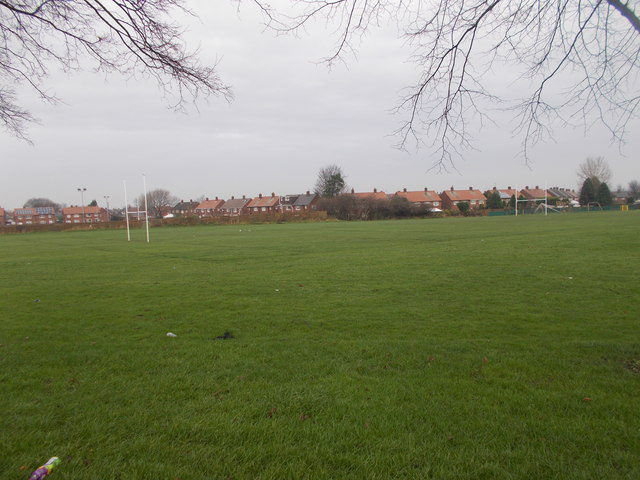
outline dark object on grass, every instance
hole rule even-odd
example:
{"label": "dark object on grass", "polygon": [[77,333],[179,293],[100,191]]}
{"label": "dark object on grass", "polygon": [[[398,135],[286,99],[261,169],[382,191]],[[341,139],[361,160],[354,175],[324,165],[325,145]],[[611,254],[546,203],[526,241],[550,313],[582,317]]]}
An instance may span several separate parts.
{"label": "dark object on grass", "polygon": [[224,340],[233,339],[235,338],[231,332],[227,331],[225,331],[223,335],[215,337],[214,340]]}

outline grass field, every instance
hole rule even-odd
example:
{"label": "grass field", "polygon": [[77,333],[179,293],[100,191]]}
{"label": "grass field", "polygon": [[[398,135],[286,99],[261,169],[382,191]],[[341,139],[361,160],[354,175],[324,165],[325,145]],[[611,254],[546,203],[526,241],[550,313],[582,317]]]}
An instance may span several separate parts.
{"label": "grass field", "polygon": [[[118,479],[599,479],[640,479],[640,211],[568,215],[345,223],[166,228],[153,229],[150,246],[139,229],[128,244],[122,230],[1,236],[0,287],[0,479],[27,479],[30,472],[54,454],[64,461],[51,480]],[[217,339],[228,330],[235,338]]]}

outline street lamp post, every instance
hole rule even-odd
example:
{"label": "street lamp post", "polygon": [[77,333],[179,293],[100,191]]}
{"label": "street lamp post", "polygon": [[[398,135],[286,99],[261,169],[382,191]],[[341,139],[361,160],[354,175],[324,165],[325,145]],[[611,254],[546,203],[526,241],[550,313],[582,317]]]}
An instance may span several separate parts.
{"label": "street lamp post", "polygon": [[109,200],[110,196],[109,195],[105,195],[104,198],[106,200],[107,210],[107,221],[110,221],[109,206]]}
{"label": "street lamp post", "polygon": [[81,195],[82,215],[82,223],[85,223],[85,211],[83,194],[87,189],[83,187],[80,187],[76,189]]}

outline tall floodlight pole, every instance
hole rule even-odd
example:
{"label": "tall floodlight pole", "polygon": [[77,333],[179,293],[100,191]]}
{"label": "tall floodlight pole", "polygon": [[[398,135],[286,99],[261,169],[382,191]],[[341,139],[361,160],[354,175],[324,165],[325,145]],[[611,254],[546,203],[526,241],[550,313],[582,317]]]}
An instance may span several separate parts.
{"label": "tall floodlight pole", "polygon": [[130,241],[130,230],[129,219],[128,202],[127,198],[126,181],[123,181],[124,186],[125,204],[125,213],[127,232],[127,240]]}
{"label": "tall floodlight pole", "polygon": [[81,195],[82,215],[82,223],[85,223],[85,211],[83,195],[86,190],[86,188],[82,187],[78,187],[77,190]]}
{"label": "tall floodlight pole", "polygon": [[515,200],[514,205],[515,203],[515,215],[517,218],[518,212],[518,189],[516,184],[515,188],[515,192],[514,196]]}
{"label": "tall floodlight pole", "polygon": [[105,195],[103,198],[106,200],[107,210],[107,219],[108,223],[110,221],[109,206],[109,200],[110,196],[109,195]]}
{"label": "tall floodlight pole", "polygon": [[545,181],[545,216],[549,215],[548,214],[547,207],[548,204],[547,203],[548,200],[547,195],[547,184]]}
{"label": "tall floodlight pole", "polygon": [[147,200],[146,179],[146,175],[143,174],[143,178],[144,198],[145,211],[146,227],[146,233],[147,243],[151,242],[150,241],[149,234],[149,227],[148,206]]}

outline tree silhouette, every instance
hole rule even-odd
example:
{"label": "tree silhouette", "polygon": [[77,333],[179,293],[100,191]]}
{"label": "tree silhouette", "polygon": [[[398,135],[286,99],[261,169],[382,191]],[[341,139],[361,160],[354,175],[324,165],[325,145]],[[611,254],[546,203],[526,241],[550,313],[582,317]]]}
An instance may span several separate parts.
{"label": "tree silhouette", "polygon": [[[302,0],[290,2],[288,11],[278,12],[260,0],[254,0],[264,12],[266,24],[279,33],[291,33],[306,29],[316,20],[335,26],[335,46],[323,60],[330,65],[347,59],[370,30],[385,24],[397,24],[399,36],[405,40],[409,58],[418,68],[417,78],[408,86],[397,107],[406,117],[398,131],[400,148],[410,143],[428,143],[436,152],[436,166],[446,169],[463,150],[473,147],[469,121],[473,119],[484,119],[491,102],[499,102],[508,111],[515,112],[515,133],[522,141],[522,156],[527,159],[532,145],[552,134],[554,128],[578,124],[589,126],[596,121],[604,125],[615,139],[622,142],[627,134],[626,125],[636,114],[640,102],[638,70],[640,63],[640,21],[634,10],[636,3],[617,0],[562,0],[545,2],[538,0],[509,1],[505,0]],[[516,81],[506,93],[503,84],[495,84],[495,72],[506,73],[507,68],[515,72]],[[525,95],[511,99],[509,93],[524,89]]]}
{"label": "tree silhouette", "polygon": [[48,92],[45,81],[51,67],[56,66],[68,72],[80,70],[83,58],[90,60],[97,71],[131,74],[138,72],[154,77],[164,94],[173,94],[172,106],[178,108],[187,100],[210,94],[230,95],[229,88],[222,83],[213,66],[202,66],[197,57],[184,46],[182,30],[171,18],[172,13],[180,12],[190,14],[181,0],[20,0],[0,0],[0,77],[4,78],[0,90],[0,125],[18,137],[28,140],[25,129],[26,123],[33,120],[31,114],[17,104],[14,85],[25,84],[33,89],[43,100],[56,101],[55,97]]}

